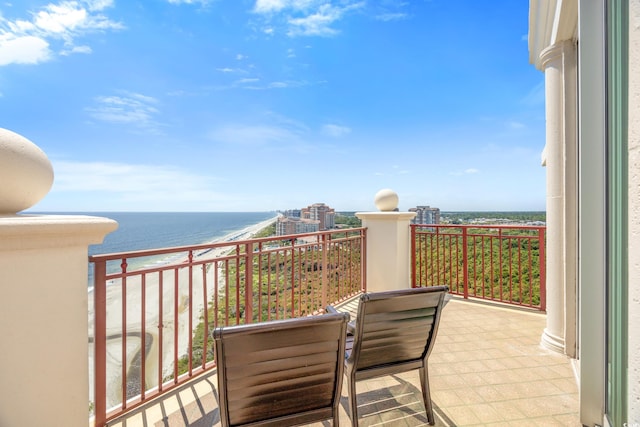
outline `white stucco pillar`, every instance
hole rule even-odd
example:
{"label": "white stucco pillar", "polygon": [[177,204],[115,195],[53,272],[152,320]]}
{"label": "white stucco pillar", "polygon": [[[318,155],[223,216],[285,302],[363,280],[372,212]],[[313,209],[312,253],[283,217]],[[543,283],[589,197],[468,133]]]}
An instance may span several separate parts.
{"label": "white stucco pillar", "polygon": [[416,212],[399,212],[394,210],[397,206],[397,195],[390,190],[382,190],[376,194],[376,206],[382,211],[378,212],[359,212],[354,215],[362,220],[362,226],[367,228],[367,239],[366,243],[367,259],[366,263],[367,291],[376,292],[407,288],[411,288],[410,273],[410,221],[416,216]]}
{"label": "white stucco pillar", "polygon": [[547,222],[546,297],[547,324],[540,341],[544,347],[575,357],[577,332],[576,325],[577,230],[577,160],[576,137],[577,126],[575,109],[565,107],[576,104],[577,79],[576,58],[576,44],[570,41],[563,41],[547,48],[540,53],[540,61],[545,74],[546,118],[546,142],[542,161],[546,169],[547,183],[546,218]]}
{"label": "white stucco pillar", "polygon": [[89,425],[88,326],[87,297],[88,265],[88,245],[101,243],[106,234],[117,228],[115,221],[103,218],[78,216],[19,215],[14,212],[31,207],[47,194],[53,179],[51,166],[43,152],[29,141],[14,133],[0,128],[0,266],[0,427],[46,426],[51,427],[84,426]]}
{"label": "white stucco pillar", "polygon": [[87,331],[88,327],[87,303],[88,245],[101,243],[105,235],[118,227],[114,221],[102,218],[69,216],[32,216],[13,215],[0,217],[0,336],[2,351],[0,370],[0,425],[4,427],[39,426],[88,426],[89,414],[89,392]]}

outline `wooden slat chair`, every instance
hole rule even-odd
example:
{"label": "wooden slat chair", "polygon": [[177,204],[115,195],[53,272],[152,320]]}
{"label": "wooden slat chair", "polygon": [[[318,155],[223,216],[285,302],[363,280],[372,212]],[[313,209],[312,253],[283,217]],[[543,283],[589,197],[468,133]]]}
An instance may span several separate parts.
{"label": "wooden slat chair", "polygon": [[[429,424],[433,425],[435,422],[430,394],[428,376],[428,358],[434,345],[441,313],[448,290],[448,286],[435,286],[374,293],[361,294],[355,325],[350,324],[350,334],[347,338],[347,346],[345,363],[352,425],[358,426],[356,383],[358,381],[416,369],[420,371],[422,395]],[[336,313],[335,309],[329,305],[327,312]]]}
{"label": "wooden slat chair", "polygon": [[217,368],[220,418],[223,427],[240,426],[292,426],[333,419],[333,426],[339,426],[339,406],[344,368],[346,325],[350,316],[345,313],[329,315],[315,316],[245,325],[216,328],[213,333]]}

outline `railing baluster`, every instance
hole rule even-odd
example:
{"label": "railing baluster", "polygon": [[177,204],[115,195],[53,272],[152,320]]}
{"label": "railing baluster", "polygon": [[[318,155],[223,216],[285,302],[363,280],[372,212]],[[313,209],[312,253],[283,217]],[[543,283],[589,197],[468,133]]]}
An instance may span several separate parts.
{"label": "railing baluster", "polygon": [[207,359],[208,340],[210,332],[209,327],[209,302],[207,288],[208,290],[207,283],[206,266],[211,264],[204,264],[201,266],[202,272],[202,285],[204,306],[203,315],[204,323],[203,346],[203,351],[201,363],[201,368],[205,370]]}
{"label": "railing baluster", "polygon": [[[127,387],[127,363],[126,365],[127,341],[126,339],[127,335],[127,278],[123,276],[121,284],[121,335],[122,343],[121,359],[122,363],[121,374],[122,409],[122,410],[126,409],[126,404],[128,396]],[[122,274],[126,273],[127,265],[126,259],[123,259],[121,264]]]}
{"label": "railing baluster", "polygon": [[[188,252],[188,306],[189,320],[188,318],[189,331],[193,331],[193,252],[192,250]],[[190,377],[193,373],[193,339],[192,333],[188,333],[188,371]]]}
{"label": "railing baluster", "polygon": [[[245,257],[245,323],[253,323],[253,263],[252,259],[253,255],[253,244],[249,242],[244,245]],[[240,266],[237,266],[237,275],[240,276],[239,272]]]}
{"label": "railing baluster", "polygon": [[158,300],[159,304],[158,315],[158,380],[158,388],[161,393],[163,389],[163,356],[162,358],[163,352],[164,329],[163,320],[164,305],[163,302],[163,285],[164,277],[163,272],[158,272]]}
{"label": "railing baluster", "polygon": [[146,311],[147,313],[146,304],[146,274],[143,273],[141,277],[141,347],[140,370],[140,388],[141,400],[145,400],[146,388],[145,380],[146,376],[146,347],[147,343],[146,336]]}
{"label": "railing baluster", "polygon": [[177,266],[174,270],[174,295],[173,299],[174,303],[173,322],[174,335],[173,346],[173,383],[174,385],[178,383],[178,363],[179,353],[178,349],[179,335],[179,315],[178,317],[179,309],[179,272]]}
{"label": "railing baluster", "polygon": [[468,290],[469,286],[469,281],[468,250],[468,242],[467,229],[465,226],[462,230],[463,250],[464,269],[463,270],[463,295],[466,300],[469,296]]}

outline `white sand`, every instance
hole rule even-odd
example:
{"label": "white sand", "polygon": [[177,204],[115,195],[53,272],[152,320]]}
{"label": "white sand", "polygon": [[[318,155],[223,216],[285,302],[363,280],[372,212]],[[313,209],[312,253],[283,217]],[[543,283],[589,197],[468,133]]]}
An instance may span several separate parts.
{"label": "white sand", "polygon": [[[185,266],[177,269],[171,269],[162,273],[162,299],[159,290],[160,273],[148,274],[145,279],[146,286],[144,327],[147,337],[151,338],[147,354],[146,375],[146,387],[153,387],[158,385],[159,320],[159,302],[162,300],[162,377],[173,374],[174,347],[177,321],[177,359],[187,353],[189,338],[192,334],[189,323],[190,312],[194,330],[199,323],[205,307],[202,266],[195,266],[192,270],[192,292],[191,311],[189,305],[189,268]],[[107,407],[118,404],[121,400],[122,393],[121,389],[122,375],[121,369],[122,349],[122,288],[117,280],[107,286]],[[127,340],[126,366],[129,367],[135,356],[141,350],[142,307],[141,276],[135,276],[127,279],[127,305],[126,310]],[[248,240],[264,228],[272,224],[277,218],[271,218],[237,232],[231,233],[211,243]],[[207,260],[221,256],[229,250],[229,246],[208,251],[203,254],[195,254],[194,261]],[[94,336],[93,290],[89,294],[89,337]],[[93,344],[89,342],[90,382],[90,399],[93,400]],[[211,300],[214,289],[213,271],[208,271],[207,276],[207,300]],[[178,308],[176,317],[175,310],[176,298]],[[178,278],[176,287],[176,270]]]}

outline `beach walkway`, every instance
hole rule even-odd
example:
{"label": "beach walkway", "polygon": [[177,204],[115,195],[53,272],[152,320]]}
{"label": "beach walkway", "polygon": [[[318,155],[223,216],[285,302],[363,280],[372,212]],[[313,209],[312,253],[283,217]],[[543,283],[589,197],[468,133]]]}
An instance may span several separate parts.
{"label": "beach walkway", "polygon": [[[546,323],[544,313],[526,311],[453,298],[444,309],[436,343],[430,359],[430,384],[437,426],[445,427],[460,426],[580,426],[578,414],[578,391],[572,363],[568,358],[545,349],[539,345],[541,335]],[[126,427],[220,427],[216,390],[217,380],[215,370],[211,374],[202,377],[110,423],[109,426]],[[361,426],[422,426],[428,424],[421,399],[418,372],[414,372],[358,382],[357,388]],[[341,426],[350,425],[346,381],[344,381],[340,412]],[[353,300],[339,306],[340,310],[355,312],[358,303]],[[325,423],[313,423],[314,427],[329,426]]]}

